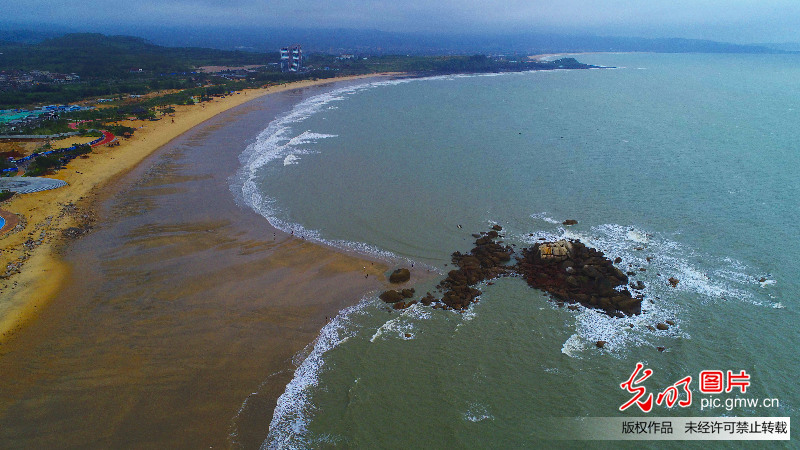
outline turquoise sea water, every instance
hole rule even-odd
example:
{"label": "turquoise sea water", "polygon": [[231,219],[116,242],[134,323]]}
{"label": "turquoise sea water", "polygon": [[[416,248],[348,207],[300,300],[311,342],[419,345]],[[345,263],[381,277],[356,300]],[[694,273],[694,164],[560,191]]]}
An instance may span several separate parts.
{"label": "turquoise sea water", "polygon": [[[798,312],[800,160],[800,57],[775,55],[692,55],[610,54],[579,56],[580,61],[618,68],[450,77],[382,82],[339,90],[309,99],[269,125],[241,157],[243,166],[231,190],[277,227],[336,246],[380,255],[398,264],[415,264],[444,274],[452,252],[470,250],[473,233],[501,223],[507,242],[521,248],[541,239],[574,238],[600,249],[645,283],[643,315],[616,320],[590,310],[569,311],[514,277],[481,287],[482,299],[464,314],[416,306],[396,313],[371,294],[340,314],[299,357],[296,376],[279,401],[265,446],[426,447],[524,446],[555,437],[554,418],[644,416],[640,410],[617,411],[632,396],[620,387],[640,361],[655,373],[644,385],[654,394],[682,378],[707,369],[750,373],[751,386],[739,397],[780,399],[778,408],[701,409],[695,380],[695,402],[688,408],[654,406],[653,416],[797,416],[800,394],[793,374],[798,365]],[[664,332],[647,328],[667,319],[677,324]],[[560,226],[564,219],[577,219],[576,227]],[[421,295],[437,280],[416,286]],[[602,351],[594,345],[599,339],[609,342]],[[681,280],[675,288],[668,284],[670,276]]]}

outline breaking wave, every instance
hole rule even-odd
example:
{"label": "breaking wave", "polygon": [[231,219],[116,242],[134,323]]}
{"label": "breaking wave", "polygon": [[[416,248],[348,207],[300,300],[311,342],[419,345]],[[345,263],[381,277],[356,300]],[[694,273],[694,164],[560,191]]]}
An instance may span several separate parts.
{"label": "breaking wave", "polygon": [[[643,281],[643,289],[629,288],[634,295],[643,294],[642,315],[622,318],[611,317],[598,310],[579,306],[574,321],[575,333],[562,345],[562,353],[577,358],[586,350],[593,350],[597,341],[606,341],[606,349],[621,357],[625,349],[633,346],[652,345],[655,340],[666,338],[690,338],[687,332],[679,326],[663,331],[647,327],[670,319],[680,325],[678,317],[688,316],[680,313],[691,306],[689,299],[699,299],[700,303],[737,301],[778,309],[784,305],[759,299],[752,291],[755,286],[765,287],[774,284],[773,280],[758,281],[754,275],[757,271],[732,258],[715,258],[700,253],[659,233],[654,233],[632,226],[605,224],[585,229],[560,226],[561,222],[542,212],[529,217],[558,226],[521,235],[516,238],[530,245],[541,240],[578,239],[587,245],[601,250],[612,260],[618,258],[622,261],[617,264],[623,271],[627,271],[632,282]],[[674,287],[670,282],[671,278],[678,281]],[[711,267],[707,265],[706,261],[715,261]]]}

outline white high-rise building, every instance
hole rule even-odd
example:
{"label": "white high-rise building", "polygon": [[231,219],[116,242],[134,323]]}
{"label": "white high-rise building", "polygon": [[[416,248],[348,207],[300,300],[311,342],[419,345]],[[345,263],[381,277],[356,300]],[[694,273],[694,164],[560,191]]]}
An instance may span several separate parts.
{"label": "white high-rise building", "polygon": [[282,48],[280,51],[280,62],[281,70],[285,72],[289,71],[294,72],[302,70],[302,49],[300,45],[296,44],[291,46]]}

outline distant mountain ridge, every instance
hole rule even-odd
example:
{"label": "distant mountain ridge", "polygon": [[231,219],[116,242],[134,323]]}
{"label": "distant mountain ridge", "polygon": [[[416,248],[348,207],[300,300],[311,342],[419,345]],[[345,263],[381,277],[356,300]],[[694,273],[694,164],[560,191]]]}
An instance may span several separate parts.
{"label": "distant mountain ridge", "polygon": [[546,34],[462,35],[391,33],[374,30],[354,30],[336,29],[322,30],[280,29],[195,29],[190,30],[160,29],[147,32],[147,38],[130,35],[107,36],[99,33],[73,33],[54,37],[50,31],[0,31],[0,70],[45,70],[60,73],[75,73],[83,77],[130,77],[141,70],[152,74],[186,72],[200,65],[228,65],[263,64],[276,61],[279,47],[299,42],[307,53],[317,52],[331,54],[349,53],[379,55],[393,54],[425,55],[482,54],[499,55],[587,52],[732,53],[795,53],[796,46],[785,44],[742,45],[690,39],[653,39],[618,37],[572,36]]}
{"label": "distant mountain ridge", "polygon": [[[145,71],[154,74],[191,71],[196,66],[208,64],[266,64],[271,56],[257,53],[203,48],[187,48],[159,46],[140,37],[128,36],[107,36],[95,33],[76,33],[48,39],[32,44],[13,42],[0,42],[0,70],[44,70],[62,73],[75,73],[83,77],[124,77],[132,72]],[[277,60],[277,51],[272,59]]]}
{"label": "distant mountain ridge", "polygon": [[[572,52],[629,52],[633,51],[679,53],[693,52],[702,53],[782,53],[800,50],[800,44],[762,44],[744,45],[696,39],[589,36],[536,33],[479,34],[411,33],[389,32],[371,29],[311,29],[240,27],[136,28],[118,28],[117,33],[146,38],[148,42],[169,47],[196,47],[269,53],[291,43],[300,43],[307,52],[346,53],[438,55],[483,53],[488,54],[526,54]],[[38,42],[54,37],[51,31],[3,31],[0,26],[0,40],[29,43]],[[37,32],[42,36],[37,41]]]}

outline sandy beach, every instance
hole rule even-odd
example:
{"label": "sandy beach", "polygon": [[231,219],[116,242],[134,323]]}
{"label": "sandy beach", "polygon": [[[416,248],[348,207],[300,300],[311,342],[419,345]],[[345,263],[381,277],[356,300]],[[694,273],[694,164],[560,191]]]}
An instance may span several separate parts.
{"label": "sandy beach", "polygon": [[[60,175],[71,183],[68,188],[21,197],[6,208],[24,217],[27,228],[6,238],[20,240],[33,230],[45,236],[15,279],[7,280],[4,297],[15,301],[4,310],[14,312],[15,321],[5,321],[14,335],[0,346],[0,376],[7,387],[0,391],[0,442],[23,447],[71,446],[97,448],[131,447],[194,448],[199,446],[255,448],[265,439],[276,400],[294,373],[293,359],[312,343],[328,319],[369,292],[386,288],[387,264],[343,253],[276,231],[258,214],[237,204],[229,190],[229,178],[239,166],[238,156],[246,144],[274,117],[301,100],[329,88],[307,83],[229,97],[205,106],[178,110],[173,131],[170,122],[147,123],[134,139],[117,148],[99,150],[94,171],[105,167],[106,183],[89,183],[92,160],[76,160]],[[77,240],[61,239],[61,230],[85,220],[91,215],[95,230]],[[241,106],[258,94],[261,98]]]}
{"label": "sandy beach", "polygon": [[[256,98],[273,93],[329,83],[333,80],[306,80],[262,89],[248,90],[193,106],[175,106],[174,123],[166,117],[158,121],[130,121],[124,124],[138,129],[131,139],[121,139],[120,147],[97,147],[88,159],[76,159],[50,177],[66,181],[68,186],[57,190],[16,196],[2,207],[19,218],[19,225],[0,237],[0,265],[7,276],[0,283],[0,343],[6,340],[39,311],[45,307],[65,278],[68,268],[60,262],[58,255],[63,230],[80,225],[90,219],[88,211],[93,198],[100,194],[103,187],[113,182],[159,148],[192,128],[223,112]],[[356,76],[337,79],[342,80],[364,78]]]}

